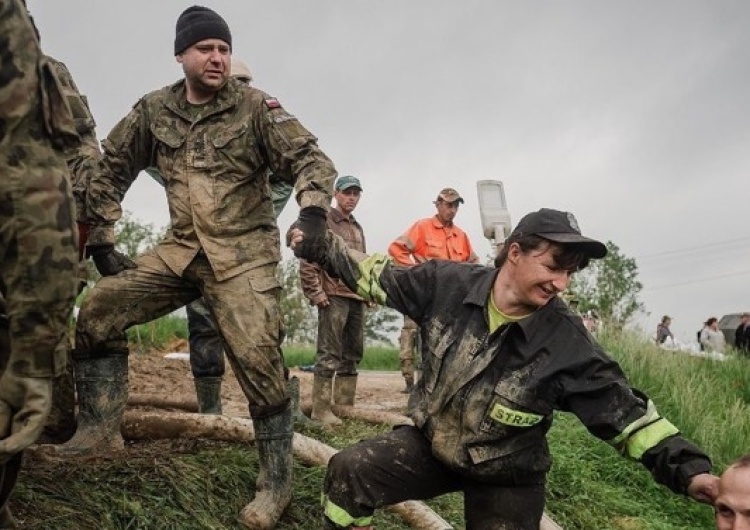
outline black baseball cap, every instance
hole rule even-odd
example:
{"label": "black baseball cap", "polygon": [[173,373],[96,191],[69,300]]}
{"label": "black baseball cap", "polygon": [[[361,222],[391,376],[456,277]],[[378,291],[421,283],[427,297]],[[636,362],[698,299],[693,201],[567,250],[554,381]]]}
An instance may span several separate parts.
{"label": "black baseball cap", "polygon": [[535,212],[528,214],[522,218],[511,233],[511,237],[516,236],[536,235],[545,239],[564,245],[575,245],[585,251],[591,258],[600,259],[607,255],[607,247],[599,241],[583,236],[577,221],[572,213],[547,208],[543,208]]}

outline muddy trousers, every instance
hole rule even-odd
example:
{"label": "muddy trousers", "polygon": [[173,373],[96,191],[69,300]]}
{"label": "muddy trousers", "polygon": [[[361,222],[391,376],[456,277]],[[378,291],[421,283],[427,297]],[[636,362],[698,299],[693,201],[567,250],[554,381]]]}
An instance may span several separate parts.
{"label": "muddy trousers", "polygon": [[416,323],[411,318],[404,316],[404,324],[399,339],[399,357],[401,372],[410,390],[415,380],[415,372],[416,368],[420,363],[420,357],[418,347],[418,339],[419,329]]}
{"label": "muddy trousers", "polygon": [[450,470],[432,455],[430,443],[415,426],[401,426],[390,432],[347,448],[332,457],[324,482],[324,521],[329,529],[371,525],[375,509],[407,500],[424,500],[455,491],[462,491],[464,495],[466,530],[538,530],[543,513],[545,489],[543,484],[520,486],[495,485],[472,480]]}
{"label": "muddy trousers", "polygon": [[317,348],[315,366],[315,374],[329,379],[335,375],[357,375],[357,367],[363,356],[364,350],[364,313],[365,303],[360,300],[341,296],[329,296],[329,306],[322,308],[318,307],[318,325]]}
{"label": "muddy trousers", "polygon": [[192,302],[186,306],[188,325],[190,353],[190,364],[192,373],[195,378],[214,377],[221,378],[225,372],[225,366],[224,349],[221,338],[209,310],[202,298]]}

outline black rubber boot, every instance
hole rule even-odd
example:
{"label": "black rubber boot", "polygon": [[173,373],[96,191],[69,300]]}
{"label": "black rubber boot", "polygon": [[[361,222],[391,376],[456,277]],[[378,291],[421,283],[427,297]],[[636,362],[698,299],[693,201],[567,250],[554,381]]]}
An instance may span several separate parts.
{"label": "black rubber boot", "polygon": [[52,453],[60,456],[80,456],[95,453],[108,453],[123,449],[124,443],[120,430],[121,421],[127,401],[128,387],[128,359],[126,354],[84,359],[75,362],[74,368],[79,407],[78,425],[75,435],[65,444],[54,446],[46,446],[53,450]]}
{"label": "black rubber boot", "polygon": [[354,406],[355,402],[356,389],[357,385],[357,374],[350,374],[344,375],[336,374],[334,384],[333,400],[334,404],[340,406]]}
{"label": "black rubber boot", "polygon": [[194,381],[199,409],[199,412],[203,414],[218,415],[222,415],[221,389],[222,377],[195,377]]}
{"label": "black rubber boot", "polygon": [[274,528],[291,501],[292,493],[292,439],[293,435],[291,406],[287,405],[283,411],[263,418],[253,418],[256,444],[259,456],[259,470],[256,485],[256,494],[252,502],[245,506],[239,515],[239,522],[246,528],[253,530],[268,530]]}

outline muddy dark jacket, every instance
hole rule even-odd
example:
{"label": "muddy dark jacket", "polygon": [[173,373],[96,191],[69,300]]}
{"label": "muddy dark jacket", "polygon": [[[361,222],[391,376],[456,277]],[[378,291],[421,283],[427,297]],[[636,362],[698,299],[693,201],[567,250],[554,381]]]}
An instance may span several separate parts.
{"label": "muddy dark jacket", "polygon": [[434,455],[450,468],[478,480],[501,484],[516,485],[542,482],[551,464],[546,438],[555,410],[573,412],[592,434],[614,446],[621,453],[644,464],[661,484],[683,494],[692,475],[711,471],[709,458],[679,435],[677,428],[659,415],[653,403],[643,393],[631,388],[619,365],[606,354],[563,302],[556,298],[520,322],[503,326],[490,335],[485,307],[498,270],[483,266],[435,260],[409,268],[399,267],[383,256],[369,256],[346,250],[342,242],[330,233],[326,269],[336,273],[361,296],[395,308],[415,320],[421,328],[423,375],[411,397],[410,408],[414,422],[431,442]]}

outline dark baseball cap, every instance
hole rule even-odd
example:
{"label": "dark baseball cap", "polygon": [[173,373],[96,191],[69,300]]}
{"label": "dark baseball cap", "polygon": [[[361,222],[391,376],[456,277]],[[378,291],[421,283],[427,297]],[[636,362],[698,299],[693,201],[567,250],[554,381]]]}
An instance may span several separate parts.
{"label": "dark baseball cap", "polygon": [[564,245],[575,245],[583,249],[591,258],[600,259],[607,255],[607,247],[599,241],[583,236],[577,221],[572,213],[543,208],[535,212],[528,214],[521,219],[512,232],[511,237],[516,236],[536,235],[548,240]]}
{"label": "dark baseball cap", "polygon": [[350,175],[345,175],[347,176],[342,176],[336,181],[335,186],[335,191],[343,191],[350,188],[355,187],[359,188],[361,192],[363,189],[359,179],[355,177]]}

